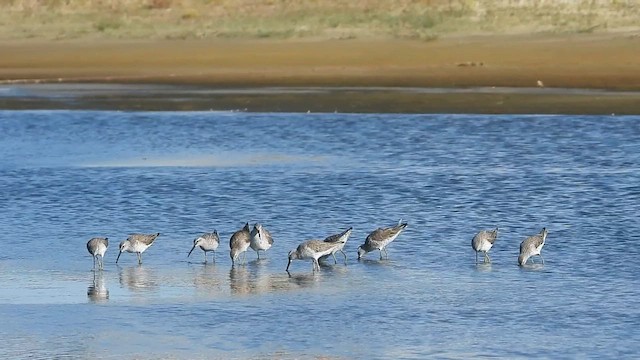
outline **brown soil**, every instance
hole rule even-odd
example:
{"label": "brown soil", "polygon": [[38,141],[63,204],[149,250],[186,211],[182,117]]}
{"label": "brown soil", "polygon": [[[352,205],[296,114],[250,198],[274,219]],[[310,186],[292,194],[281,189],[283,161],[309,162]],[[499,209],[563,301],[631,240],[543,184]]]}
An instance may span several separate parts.
{"label": "brown soil", "polygon": [[[449,38],[428,42],[400,40],[330,40],[306,41],[240,40],[123,42],[52,42],[28,41],[0,43],[0,84],[57,82],[132,83],[195,85],[219,88],[277,86],[281,87],[304,86],[370,87],[487,88],[481,92],[426,94],[411,93],[412,97],[404,100],[407,112],[496,112],[640,113],[640,71],[640,36],[628,34],[576,34],[547,36],[493,36]],[[599,89],[623,92],[620,96],[599,92],[595,95],[547,92],[549,88]],[[543,90],[530,93],[492,93],[491,87],[539,88]],[[385,102],[378,96],[368,96],[360,106],[350,106],[354,112]],[[436,102],[430,108],[424,102]]]}

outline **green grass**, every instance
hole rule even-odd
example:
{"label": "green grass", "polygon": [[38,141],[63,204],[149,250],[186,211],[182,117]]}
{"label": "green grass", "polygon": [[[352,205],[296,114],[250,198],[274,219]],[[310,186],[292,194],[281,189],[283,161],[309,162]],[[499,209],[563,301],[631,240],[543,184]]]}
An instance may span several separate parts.
{"label": "green grass", "polygon": [[537,0],[518,2],[506,0],[355,0],[349,1],[333,0],[79,0],[0,0],[0,39],[42,38],[47,39],[91,38],[131,39],[250,38],[357,38],[382,37],[430,40],[453,34],[498,34],[556,32],[588,33],[623,30],[628,31],[639,31],[640,7],[635,0],[612,0],[605,3],[588,0],[577,0],[569,4]]}

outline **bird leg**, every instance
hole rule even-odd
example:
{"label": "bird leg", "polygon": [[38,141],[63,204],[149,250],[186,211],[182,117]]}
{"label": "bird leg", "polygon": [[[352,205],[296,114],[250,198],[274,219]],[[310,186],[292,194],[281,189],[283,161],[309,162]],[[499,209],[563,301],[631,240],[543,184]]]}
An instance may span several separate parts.
{"label": "bird leg", "polygon": [[138,251],[136,254],[137,254],[139,265],[140,265],[142,264],[141,255]]}
{"label": "bird leg", "polygon": [[544,265],[544,259],[541,254],[538,254],[542,260],[542,264]]}
{"label": "bird leg", "polygon": [[347,257],[346,253],[342,250],[339,251],[343,254],[344,258],[345,266],[347,262]]}
{"label": "bird leg", "polygon": [[207,253],[206,251],[202,251],[204,252],[204,262],[206,265],[207,261]]}
{"label": "bird leg", "polygon": [[335,256],[335,253],[332,253],[332,255],[334,259],[334,264],[337,264],[337,260]]}
{"label": "bird leg", "polygon": [[484,252],[485,262],[487,263],[491,263],[491,260],[486,251]]}
{"label": "bird leg", "polygon": [[478,253],[476,250],[475,254],[476,260],[476,266],[478,263]]}
{"label": "bird leg", "polygon": [[97,268],[96,267],[96,256],[92,256],[93,260],[93,269]]}

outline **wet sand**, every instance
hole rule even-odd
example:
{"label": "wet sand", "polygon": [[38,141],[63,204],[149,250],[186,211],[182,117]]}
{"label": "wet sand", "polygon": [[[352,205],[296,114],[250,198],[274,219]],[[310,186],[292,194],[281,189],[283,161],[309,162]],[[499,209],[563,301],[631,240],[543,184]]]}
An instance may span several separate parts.
{"label": "wet sand", "polygon": [[640,114],[640,36],[632,34],[576,34],[547,36],[494,36],[449,38],[428,42],[401,40],[244,40],[117,42],[103,41],[46,42],[34,40],[0,43],[0,90],[0,108],[93,108],[171,110],[332,111],[342,112],[509,113]]}

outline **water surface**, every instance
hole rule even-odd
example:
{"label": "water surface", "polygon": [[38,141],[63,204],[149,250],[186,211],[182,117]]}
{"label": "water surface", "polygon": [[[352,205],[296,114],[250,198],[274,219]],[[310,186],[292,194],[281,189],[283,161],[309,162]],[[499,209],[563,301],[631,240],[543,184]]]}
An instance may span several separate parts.
{"label": "water surface", "polygon": [[[638,215],[640,195],[640,117],[317,114],[192,112],[0,111],[0,319],[1,357],[6,358],[455,358],[483,357],[604,358],[631,358],[639,355]],[[309,262],[293,262],[291,274],[286,274],[287,252],[306,239],[322,238],[351,226],[355,228],[346,248],[348,263],[328,261],[315,275]],[[232,267],[228,254],[228,238],[246,222],[260,222],[272,232],[276,243],[259,262],[248,252],[246,265]],[[389,248],[389,259],[380,260],[377,253],[370,254],[358,263],[355,250],[373,228],[395,224],[401,218],[410,226]],[[543,264],[517,267],[518,243],[546,226],[549,231]],[[133,232],[162,233],[138,267],[134,254],[124,254],[116,266],[117,244]],[[477,264],[469,242],[476,231],[499,226],[502,232],[491,254],[492,264]],[[214,263],[204,264],[201,251],[186,257],[195,236],[216,229],[223,239]],[[103,272],[94,272],[85,244],[93,236],[107,236],[111,240]]]}

